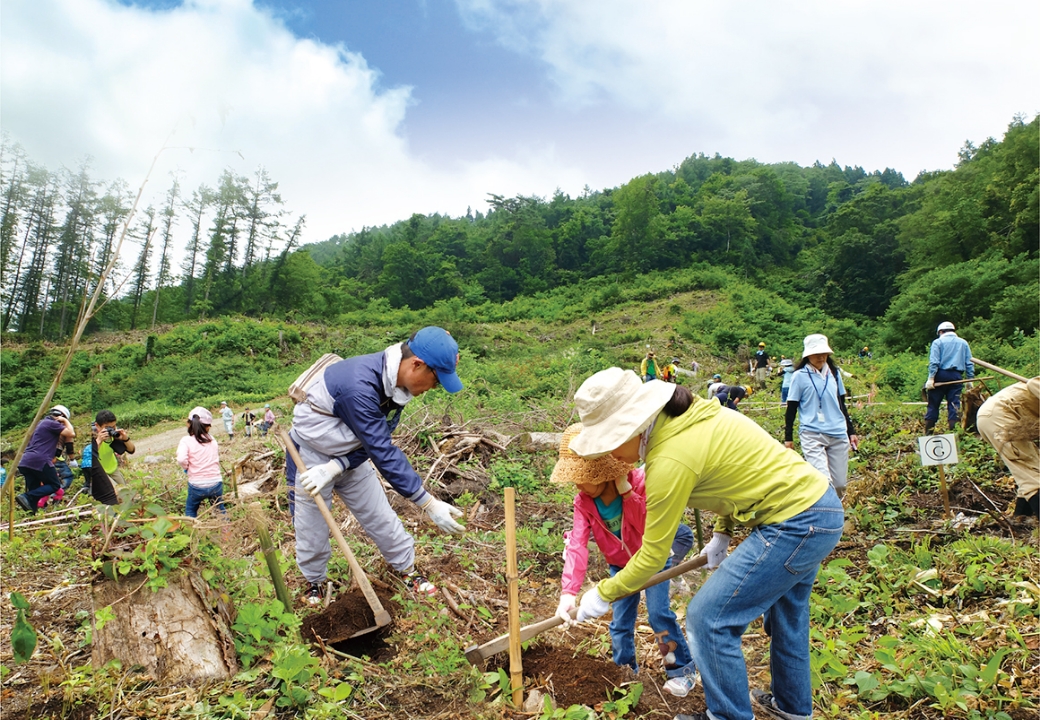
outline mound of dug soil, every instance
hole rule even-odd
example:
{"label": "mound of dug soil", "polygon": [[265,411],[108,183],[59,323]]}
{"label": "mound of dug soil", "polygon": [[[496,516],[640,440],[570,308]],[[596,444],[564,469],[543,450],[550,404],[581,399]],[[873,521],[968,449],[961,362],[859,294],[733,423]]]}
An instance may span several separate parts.
{"label": "mound of dug soil", "polygon": [[[364,595],[358,589],[343,594],[322,611],[309,615],[302,620],[301,633],[305,639],[318,639],[327,644],[337,643],[348,640],[357,632],[375,627],[375,616]],[[389,597],[377,591],[377,595],[384,607],[392,616],[394,609]]]}
{"label": "mound of dug soil", "polygon": [[[609,658],[599,658],[581,654],[575,656],[572,649],[555,647],[548,645],[534,645],[523,653],[522,660],[526,691],[536,686],[553,697],[558,707],[565,708],[574,705],[596,706],[618,696],[613,689],[623,689],[635,682],[643,682],[644,690],[634,710],[634,717],[670,717],[676,713],[687,713],[705,709],[702,692],[699,687],[685,698],[676,698],[661,691],[665,676],[657,669],[641,669],[638,675],[626,667],[617,666]],[[508,658],[504,653],[500,664],[508,673]]]}

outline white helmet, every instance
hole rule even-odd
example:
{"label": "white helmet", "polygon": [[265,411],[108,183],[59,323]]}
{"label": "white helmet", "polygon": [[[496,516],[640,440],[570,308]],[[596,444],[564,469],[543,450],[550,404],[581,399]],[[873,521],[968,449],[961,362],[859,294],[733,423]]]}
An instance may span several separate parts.
{"label": "white helmet", "polygon": [[952,322],[944,321],[938,325],[937,329],[937,333],[941,333],[945,331],[954,331],[955,327]]}
{"label": "white helmet", "polygon": [[61,405],[57,405],[52,408],[50,412],[51,414],[58,413],[65,417],[66,419],[71,420],[70,412],[67,407]]}

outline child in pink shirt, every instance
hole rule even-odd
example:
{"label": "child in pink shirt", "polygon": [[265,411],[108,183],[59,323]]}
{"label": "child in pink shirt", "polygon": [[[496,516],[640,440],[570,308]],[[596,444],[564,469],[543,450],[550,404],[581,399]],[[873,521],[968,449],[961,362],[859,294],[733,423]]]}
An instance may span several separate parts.
{"label": "child in pink shirt", "polygon": [[185,515],[192,518],[197,517],[198,510],[203,501],[207,499],[216,504],[222,512],[226,512],[222,502],[223,487],[217,442],[209,433],[212,422],[212,414],[204,407],[196,407],[191,411],[187,422],[188,434],[179,441],[176,455],[177,461],[185,470],[188,476],[188,492],[185,510]]}
{"label": "child in pink shirt", "polygon": [[[574,483],[579,491],[574,500],[573,529],[565,534],[564,564],[561,599],[556,613],[568,622],[572,621],[569,614],[584,581],[588,564],[588,541],[592,536],[608,563],[611,576],[622,569],[641,546],[646,520],[646,500],[643,470],[606,456],[590,460],[579,457],[569,449],[570,440],[581,432],[582,424],[576,424],[567,428],[561,441],[560,456],[550,480],[557,483]],[[696,670],[684,635],[670,606],[669,581],[664,581],[644,591],[650,624],[657,638],[668,680],[662,688],[676,697],[685,697],[695,686]],[[639,593],[613,601],[613,616],[610,627],[614,663],[638,670],[635,649],[635,623],[640,597]],[[687,526],[680,524],[673,542],[673,555],[663,569],[681,561],[692,546],[693,534]]]}

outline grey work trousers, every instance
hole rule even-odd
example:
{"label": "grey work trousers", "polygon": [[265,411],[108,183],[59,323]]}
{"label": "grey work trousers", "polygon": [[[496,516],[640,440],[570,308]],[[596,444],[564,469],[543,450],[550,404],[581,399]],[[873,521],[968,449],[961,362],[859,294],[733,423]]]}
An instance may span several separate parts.
{"label": "grey work trousers", "polygon": [[802,453],[805,460],[824,475],[835,489],[839,497],[843,496],[847,483],[850,442],[847,436],[833,436],[820,433],[803,431],[799,435]]}
{"label": "grey work trousers", "polygon": [[[339,475],[320,492],[327,505],[332,508],[334,491],[341,498],[357,519],[365,533],[373,540],[388,564],[399,573],[409,570],[414,566],[414,540],[390,505],[381,481],[372,463],[368,461]],[[304,578],[310,583],[322,583],[326,581],[328,561],[331,555],[330,531],[312,496],[297,485],[294,520],[297,564]],[[332,459],[301,445],[301,457],[309,468]]]}

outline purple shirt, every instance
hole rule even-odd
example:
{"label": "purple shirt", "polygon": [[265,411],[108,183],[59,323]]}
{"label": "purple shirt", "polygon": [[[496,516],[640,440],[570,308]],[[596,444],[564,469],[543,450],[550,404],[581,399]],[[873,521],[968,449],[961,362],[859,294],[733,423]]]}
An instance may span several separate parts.
{"label": "purple shirt", "polygon": [[27,448],[20,461],[20,466],[35,470],[41,470],[46,467],[53,464],[60,435],[65,430],[65,425],[49,416],[45,416],[39,422]]}

